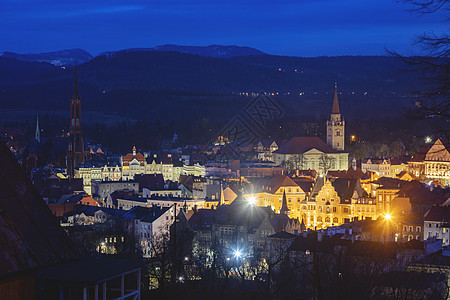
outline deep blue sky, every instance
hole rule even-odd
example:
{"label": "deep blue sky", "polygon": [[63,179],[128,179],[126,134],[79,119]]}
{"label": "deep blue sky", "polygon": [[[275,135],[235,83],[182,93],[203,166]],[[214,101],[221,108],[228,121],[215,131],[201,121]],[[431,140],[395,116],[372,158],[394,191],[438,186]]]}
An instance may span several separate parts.
{"label": "deep blue sky", "polygon": [[0,0],[0,51],[12,51],[22,53],[33,53],[73,48],[82,48],[94,55],[104,51],[138,47],[150,47],[163,44],[194,45],[208,45],[213,44],[250,46],[271,54],[299,56],[340,55],[374,55],[385,54],[384,47],[410,54],[415,51],[411,45],[418,34],[433,31],[438,32],[448,29],[440,15],[419,16],[407,11],[410,6],[394,0],[228,0],[169,0],[153,1],[81,0],[77,1],[55,0],[46,1],[26,0]]}

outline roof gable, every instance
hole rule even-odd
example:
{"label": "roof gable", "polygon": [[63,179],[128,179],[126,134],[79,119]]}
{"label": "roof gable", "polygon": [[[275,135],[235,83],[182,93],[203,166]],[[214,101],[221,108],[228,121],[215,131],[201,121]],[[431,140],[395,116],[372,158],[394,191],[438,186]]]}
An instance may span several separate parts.
{"label": "roof gable", "polygon": [[447,142],[446,141],[445,145],[441,139],[438,139],[433,146],[429,149],[427,153],[426,152],[425,160],[438,161],[443,161],[450,162],[450,153],[447,147],[449,146]]}

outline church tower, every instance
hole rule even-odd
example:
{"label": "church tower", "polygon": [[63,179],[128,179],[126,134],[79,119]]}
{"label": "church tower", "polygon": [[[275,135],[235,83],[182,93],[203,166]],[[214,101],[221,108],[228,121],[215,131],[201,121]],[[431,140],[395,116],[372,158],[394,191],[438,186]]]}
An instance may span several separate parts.
{"label": "church tower", "polygon": [[82,135],[81,118],[81,99],[79,95],[78,87],[77,72],[77,68],[75,65],[74,84],[73,93],[70,99],[70,131],[68,145],[68,172],[69,176],[74,177],[74,169],[79,167],[80,164],[84,163],[85,159],[84,148],[84,143]]}
{"label": "church tower", "polygon": [[344,151],[345,135],[345,122],[341,118],[337,94],[337,84],[335,84],[335,90],[333,103],[332,110],[330,118],[327,122],[327,144],[335,150],[340,151]]}

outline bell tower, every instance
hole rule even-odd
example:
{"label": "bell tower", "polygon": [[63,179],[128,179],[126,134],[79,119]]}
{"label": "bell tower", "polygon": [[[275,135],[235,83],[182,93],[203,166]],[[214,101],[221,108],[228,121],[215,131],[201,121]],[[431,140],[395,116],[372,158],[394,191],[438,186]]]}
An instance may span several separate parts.
{"label": "bell tower", "polygon": [[81,117],[81,99],[79,95],[77,75],[77,67],[75,66],[74,80],[74,84],[73,93],[70,99],[70,131],[68,145],[68,172],[69,176],[74,177],[74,169],[79,167],[79,165],[85,162],[84,145],[84,141],[82,136]]}
{"label": "bell tower", "polygon": [[330,116],[330,120],[327,121],[327,144],[335,150],[340,151],[344,151],[345,137],[345,122],[341,118],[337,94],[337,83],[335,83],[335,90],[332,111]]}

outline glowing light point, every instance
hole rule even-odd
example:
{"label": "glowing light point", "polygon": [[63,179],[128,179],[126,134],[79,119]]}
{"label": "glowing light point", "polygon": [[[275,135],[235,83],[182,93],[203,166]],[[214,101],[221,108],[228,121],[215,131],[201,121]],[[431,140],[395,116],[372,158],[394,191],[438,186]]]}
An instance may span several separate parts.
{"label": "glowing light point", "polygon": [[256,198],[253,196],[249,197],[248,200],[249,204],[254,205],[256,204]]}
{"label": "glowing light point", "polygon": [[390,214],[386,214],[385,217],[386,220],[390,220],[391,219],[391,215]]}
{"label": "glowing light point", "polygon": [[238,259],[242,256],[242,254],[240,250],[235,250],[234,253],[235,258]]}

